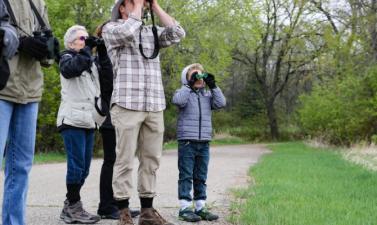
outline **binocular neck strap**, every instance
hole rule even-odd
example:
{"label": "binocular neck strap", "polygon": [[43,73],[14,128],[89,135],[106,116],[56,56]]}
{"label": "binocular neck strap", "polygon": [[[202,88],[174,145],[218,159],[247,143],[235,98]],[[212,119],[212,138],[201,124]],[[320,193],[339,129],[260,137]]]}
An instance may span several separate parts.
{"label": "binocular neck strap", "polygon": [[159,53],[160,47],[158,37],[158,33],[157,28],[155,25],[154,14],[152,8],[152,3],[150,0],[150,11],[152,22],[152,31],[154,39],[154,51],[152,55],[148,57],[144,53],[142,45],[142,34],[141,36],[142,29],[140,29],[139,38],[140,39],[139,48],[141,55],[146,59],[153,59],[157,57]]}
{"label": "binocular neck strap", "polygon": [[25,35],[30,36],[31,36],[31,35],[22,29],[18,24],[13,10],[8,0],[4,0],[4,4],[5,4],[7,10],[10,17],[10,24],[16,28],[20,31],[24,33]]}
{"label": "binocular neck strap", "polygon": [[38,21],[39,25],[40,25],[42,30],[48,29],[47,28],[47,26],[45,22],[41,16],[32,0],[29,0],[30,4],[31,7]]}

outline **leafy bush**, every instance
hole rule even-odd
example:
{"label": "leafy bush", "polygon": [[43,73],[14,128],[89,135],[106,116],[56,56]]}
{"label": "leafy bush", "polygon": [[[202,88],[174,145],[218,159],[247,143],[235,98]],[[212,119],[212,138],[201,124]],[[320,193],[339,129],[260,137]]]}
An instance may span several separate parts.
{"label": "leafy bush", "polygon": [[377,99],[376,93],[377,89],[377,66],[368,70],[365,74],[357,75],[352,73],[346,74],[344,78],[340,79],[335,79],[329,82],[328,85],[317,85],[313,90],[311,94],[301,96],[300,99],[302,106],[299,110],[301,124],[307,134],[313,137],[318,137],[333,144],[347,145],[362,140],[369,140],[376,131],[377,117],[376,119]]}

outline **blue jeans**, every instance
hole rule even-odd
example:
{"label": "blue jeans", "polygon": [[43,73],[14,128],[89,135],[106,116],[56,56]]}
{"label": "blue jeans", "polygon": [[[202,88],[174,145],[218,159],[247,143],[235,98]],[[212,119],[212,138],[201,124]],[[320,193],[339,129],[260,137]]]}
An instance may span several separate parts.
{"label": "blue jeans", "polygon": [[2,214],[2,225],[25,225],[26,203],[28,188],[29,173],[31,169],[34,155],[38,107],[38,103],[20,104],[13,103],[8,101],[0,100],[0,166],[5,151],[5,175]]}
{"label": "blue jeans", "polygon": [[[206,183],[208,170],[209,156],[209,142],[182,141],[178,141],[178,164],[179,172],[178,191],[179,199],[182,200],[182,199],[190,201],[195,200],[206,200],[207,197],[206,192]],[[191,194],[192,186],[194,190],[192,199]]]}
{"label": "blue jeans", "polygon": [[67,128],[69,129],[64,129],[61,133],[64,142],[65,148],[67,155],[67,167],[66,184],[79,184],[83,185],[89,173],[90,166],[92,157],[94,142],[94,130],[83,129],[77,128]]}

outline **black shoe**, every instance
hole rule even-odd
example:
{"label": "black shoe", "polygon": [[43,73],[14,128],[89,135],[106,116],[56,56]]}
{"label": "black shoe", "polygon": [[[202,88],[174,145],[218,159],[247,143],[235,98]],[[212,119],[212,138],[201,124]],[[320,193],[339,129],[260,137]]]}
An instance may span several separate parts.
{"label": "black shoe", "polygon": [[184,210],[180,210],[179,213],[179,220],[182,220],[188,222],[197,222],[201,220],[201,217],[195,214],[193,210],[189,207],[185,208]]}
{"label": "black shoe", "polygon": [[[115,211],[115,212],[108,214],[103,214],[99,213],[99,215],[100,215],[102,219],[106,219],[117,220],[120,218],[120,214],[119,211]],[[139,214],[140,216],[140,210],[135,210],[137,209],[131,210],[130,208],[130,213],[132,218],[137,217]]]}
{"label": "black shoe", "polygon": [[120,214],[119,211],[114,211],[113,213],[107,214],[100,214],[98,215],[102,218],[100,219],[105,219],[118,220],[120,218]]}
{"label": "black shoe", "polygon": [[130,213],[132,218],[136,217],[140,215],[140,210],[134,209],[130,209]]}

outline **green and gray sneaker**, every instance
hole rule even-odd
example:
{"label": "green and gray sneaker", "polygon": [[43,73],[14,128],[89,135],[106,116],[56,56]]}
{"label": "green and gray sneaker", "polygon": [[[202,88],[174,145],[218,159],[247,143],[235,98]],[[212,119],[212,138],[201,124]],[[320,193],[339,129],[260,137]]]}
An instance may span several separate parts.
{"label": "green and gray sneaker", "polygon": [[196,216],[197,215],[203,220],[211,221],[216,220],[220,217],[219,216],[212,213],[208,211],[209,210],[205,207],[198,211],[195,211]]}
{"label": "green and gray sneaker", "polygon": [[179,220],[180,220],[188,222],[197,222],[201,220],[201,217],[195,214],[192,208],[188,207],[184,209],[179,211]]}

